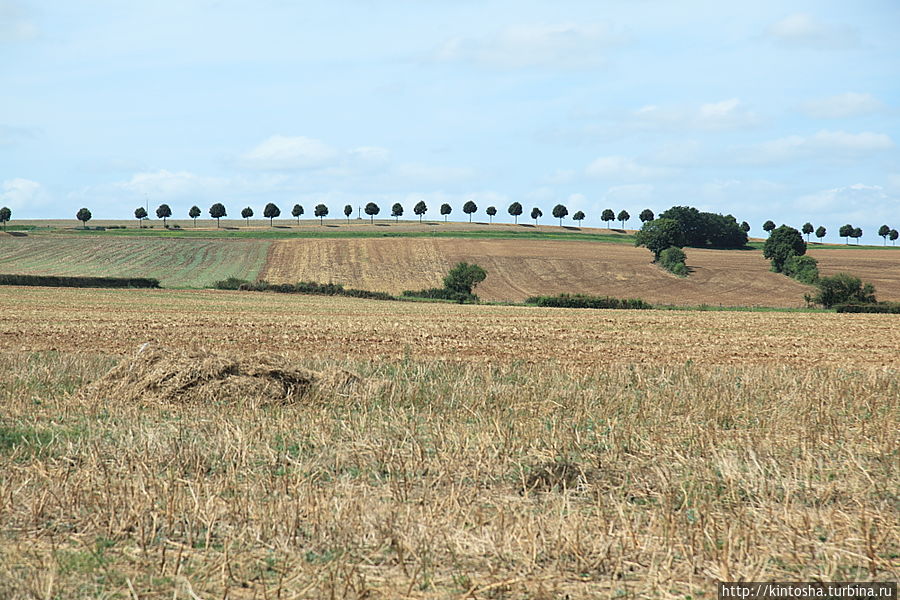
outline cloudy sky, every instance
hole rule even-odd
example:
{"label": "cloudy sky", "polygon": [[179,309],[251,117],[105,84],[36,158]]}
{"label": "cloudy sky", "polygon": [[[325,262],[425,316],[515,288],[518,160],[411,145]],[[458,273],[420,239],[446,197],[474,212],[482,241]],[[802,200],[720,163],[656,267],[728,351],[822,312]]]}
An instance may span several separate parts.
{"label": "cloudy sky", "polygon": [[330,2],[275,0],[0,0],[0,204],[12,208],[14,218],[70,218],[84,205],[98,218],[128,218],[138,205],[167,203],[183,218],[190,206],[223,202],[233,217],[247,204],[258,212],[270,200],[283,208],[325,202],[335,215],[345,205],[404,203],[409,217],[414,203],[423,198],[435,217],[439,203],[449,202],[460,219],[463,201],[496,206],[505,221],[512,200],[548,211],[558,202],[587,213],[586,225],[598,226],[602,208],[637,212],[686,204],[748,220],[757,235],[765,219],[797,226],[808,220],[828,227],[830,239],[845,221],[864,228],[867,241],[882,222],[900,228],[900,6],[896,0],[723,2],[678,0],[334,0]]}

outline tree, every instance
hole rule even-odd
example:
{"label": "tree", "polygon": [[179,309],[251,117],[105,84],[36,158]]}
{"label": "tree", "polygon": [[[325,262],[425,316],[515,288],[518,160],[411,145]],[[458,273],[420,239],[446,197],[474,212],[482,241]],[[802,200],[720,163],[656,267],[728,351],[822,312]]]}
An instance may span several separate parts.
{"label": "tree", "polygon": [[818,238],[820,243],[825,236],[827,232],[827,230],[824,226],[820,226],[816,229],[815,234],[817,238]]}
{"label": "tree", "polygon": [[585,213],[582,211],[577,211],[573,216],[573,220],[577,221],[579,223],[579,227],[581,224],[581,220],[582,222],[585,217]]}
{"label": "tree", "polygon": [[450,205],[447,203],[445,203],[441,205],[440,210],[440,214],[444,216],[445,220],[446,223],[447,220],[447,216],[451,213],[452,209]]}
{"label": "tree", "polygon": [[427,204],[423,201],[419,201],[414,207],[414,214],[418,216],[421,224],[423,215],[427,212]]}
{"label": "tree", "polygon": [[350,204],[344,206],[343,212],[345,216],[347,219],[348,225],[350,222],[350,215],[352,214],[353,208]]}
{"label": "tree", "polygon": [[615,221],[615,214],[612,209],[604,209],[601,215],[601,220],[607,223],[608,229],[610,229],[609,222]]}
{"label": "tree", "polygon": [[86,224],[92,217],[91,211],[86,208],[82,208],[78,210],[76,216],[77,220],[82,221],[86,230]]}
{"label": "tree", "polygon": [[652,221],[645,222],[641,229],[635,235],[635,246],[644,246],[654,254],[654,262],[658,261],[662,251],[671,247],[683,247],[683,235],[678,222],[674,219],[664,218],[660,217]]}
{"label": "tree", "polygon": [[783,225],[772,231],[765,243],[763,250],[763,256],[772,262],[772,269],[776,272],[783,272],[784,264],[791,256],[803,256],[806,252],[807,246],[801,235],[800,231],[792,227]]}
{"label": "tree", "polygon": [[814,228],[812,224],[808,222],[804,223],[801,230],[804,235],[806,235],[806,241],[809,242],[809,235],[814,232]]}
{"label": "tree", "polygon": [[896,229],[892,229],[889,234],[889,238],[892,242],[892,245],[896,245],[896,241],[900,235]]}
{"label": "tree", "polygon": [[254,215],[254,211],[249,207],[245,207],[245,208],[241,210],[241,215],[247,222],[248,227],[249,225],[249,218],[253,216]]}
{"label": "tree", "polygon": [[773,221],[769,220],[763,224],[763,230],[770,234],[776,227],[775,223]]}
{"label": "tree", "polygon": [[139,222],[139,228],[142,228],[142,221],[148,217],[148,213],[144,207],[138,207],[134,212],[134,216]]}
{"label": "tree", "polygon": [[644,209],[639,215],[639,218],[642,223],[645,223],[654,220],[655,216],[652,210],[648,209]]}
{"label": "tree", "polygon": [[537,225],[538,221],[539,218],[543,216],[543,215],[542,211],[538,208],[536,207],[532,209],[531,214],[531,218],[535,220],[535,225]]}
{"label": "tree", "polygon": [[270,219],[270,227],[274,226],[273,225],[273,219],[280,216],[281,212],[279,207],[273,203],[267,203],[264,208],[263,216]]}
{"label": "tree", "polygon": [[523,209],[522,205],[518,202],[513,202],[508,208],[508,213],[512,216],[514,216],[514,221],[517,225],[517,218],[523,213]]}
{"label": "tree", "polygon": [[292,216],[296,218],[299,226],[300,216],[304,215],[304,210],[302,206],[298,204],[295,204],[291,212]]}
{"label": "tree", "polygon": [[492,218],[497,214],[497,210],[495,206],[490,206],[486,209],[486,213],[489,217],[491,225],[492,223]]}
{"label": "tree", "polygon": [[328,207],[323,204],[318,204],[314,209],[314,216],[320,218],[320,227],[323,223],[323,218],[328,215],[329,211]]}
{"label": "tree", "polygon": [[744,221],[740,224],[740,228],[745,234],[749,232],[751,228],[748,222]]}
{"label": "tree", "polygon": [[839,229],[839,237],[844,237],[847,245],[849,243],[849,238],[852,234],[854,229],[852,225],[848,224],[844,224]]}
{"label": "tree", "polygon": [[622,210],[617,214],[617,219],[622,224],[622,228],[624,231],[625,224],[630,218],[630,214],[626,210]]}
{"label": "tree", "polygon": [[394,203],[392,207],[392,211],[391,216],[395,217],[395,221],[397,222],[399,221],[399,217],[403,215],[404,209],[400,203]]}
{"label": "tree", "polygon": [[565,206],[561,204],[557,204],[552,210],[552,214],[554,218],[558,218],[560,226],[562,226],[562,219],[569,214],[568,210]]}
{"label": "tree", "polygon": [[469,222],[473,221],[472,220],[472,214],[477,211],[477,205],[473,201],[469,200],[464,204],[462,209],[464,213],[469,215]]}
{"label": "tree", "polygon": [[695,208],[687,206],[675,206],[661,213],[658,218],[674,219],[678,224],[682,235],[683,246],[725,248],[737,248],[745,246],[747,242],[747,234],[732,215],[724,215],[706,212],[701,212]]}
{"label": "tree", "polygon": [[448,290],[455,292],[471,295],[475,286],[486,278],[486,271],[481,267],[476,264],[469,264],[465,262],[460,262],[452,268],[450,272],[444,278],[444,287]]}
{"label": "tree", "polygon": [[168,204],[161,204],[156,210],[156,214],[157,218],[163,219],[164,223],[164,227],[167,227],[167,218],[172,217],[172,211]]}
{"label": "tree", "polygon": [[2,223],[4,231],[6,228],[6,223],[10,221],[11,217],[11,211],[8,207],[4,207],[0,208],[0,223]]}
{"label": "tree", "polygon": [[377,204],[373,202],[368,202],[364,208],[364,212],[370,217],[370,223],[374,223],[374,216],[380,212],[380,208]]}
{"label": "tree", "polygon": [[227,216],[226,207],[221,203],[214,203],[209,210],[209,213],[211,217],[216,219],[217,223],[217,228],[219,228],[219,219],[222,217]]}
{"label": "tree", "polygon": [[859,243],[859,238],[861,238],[863,234],[863,230],[861,228],[857,227],[856,228],[855,227],[850,235],[850,237],[851,237],[857,240],[857,246]]}
{"label": "tree", "polygon": [[882,225],[877,232],[879,236],[883,237],[884,243],[883,245],[886,245],[887,237],[891,231],[890,227],[886,225]]}
{"label": "tree", "polygon": [[833,276],[820,278],[818,283],[819,291],[813,300],[826,308],[830,308],[835,305],[849,302],[870,303],[876,302],[874,285],[870,284],[863,284],[860,279],[846,273],[839,273]]}
{"label": "tree", "polygon": [[194,222],[194,227],[196,227],[196,219],[201,215],[201,209],[196,205],[189,208],[189,216]]}

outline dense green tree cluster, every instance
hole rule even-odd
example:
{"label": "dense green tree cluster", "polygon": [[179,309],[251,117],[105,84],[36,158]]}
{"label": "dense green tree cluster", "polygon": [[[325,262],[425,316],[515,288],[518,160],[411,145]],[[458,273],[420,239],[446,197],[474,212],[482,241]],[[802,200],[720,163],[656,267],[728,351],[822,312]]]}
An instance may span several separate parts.
{"label": "dense green tree cluster", "polygon": [[659,219],[670,219],[676,222],[681,232],[681,245],[693,247],[738,248],[745,246],[748,240],[747,234],[741,227],[733,216],[699,211],[695,208],[686,206],[675,206],[660,214]]}

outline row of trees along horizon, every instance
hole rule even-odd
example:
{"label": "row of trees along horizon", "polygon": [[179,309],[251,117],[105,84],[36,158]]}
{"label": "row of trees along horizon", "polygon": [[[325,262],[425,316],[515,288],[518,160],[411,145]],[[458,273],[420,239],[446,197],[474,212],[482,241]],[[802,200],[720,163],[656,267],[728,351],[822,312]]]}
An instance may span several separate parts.
{"label": "row of trees along horizon", "polygon": [[[599,218],[610,228],[610,222],[618,221],[624,229],[631,216],[625,209],[616,213],[611,209],[604,209]],[[856,239],[858,244],[864,230],[847,223],[839,228],[839,234],[848,244],[851,238]],[[828,230],[823,226],[814,227],[812,223],[808,222],[802,225],[801,230],[809,242],[809,236],[814,233],[821,243]],[[885,224],[878,229],[877,235],[883,238],[885,246],[888,238],[895,244],[900,234],[897,230]],[[274,219],[281,217],[281,210],[275,203],[267,203],[263,210],[263,217],[269,219],[271,227]],[[223,203],[214,203],[209,209],[209,215],[220,225],[219,220],[228,214]],[[161,204],[155,211],[157,218],[162,219],[164,226],[168,226],[167,221],[174,214],[169,204]],[[744,245],[751,227],[746,220],[738,224],[733,215],[717,215],[733,222],[745,234],[740,246]],[[561,227],[563,219],[569,215],[568,207],[558,203],[551,211],[552,216],[558,219]],[[513,202],[507,209],[508,214],[514,217],[514,223],[518,224],[518,217],[525,213],[521,203]],[[372,222],[381,211],[377,203],[370,202],[362,209]],[[133,213],[141,228],[150,215],[145,207],[138,207]],[[469,216],[469,223],[479,208],[471,199],[463,204],[462,211]],[[313,208],[313,216],[322,220],[329,214],[328,206],[320,203]],[[421,222],[428,209],[425,201],[419,201],[412,210]],[[89,208],[80,208],[75,218],[85,224],[93,218]],[[643,209],[638,216],[643,225],[657,218],[651,209]],[[1,207],[0,212],[0,223],[5,228],[13,215],[8,207]],[[390,216],[397,220],[404,215],[404,207],[399,203],[393,203]],[[290,215],[298,220],[305,214],[304,206],[295,203]],[[544,213],[539,207],[533,207],[529,215],[536,225]],[[250,206],[241,209],[240,216],[249,223],[249,219],[256,215]],[[196,222],[203,212],[196,205],[189,209],[188,216]],[[439,210],[445,221],[452,212],[451,204],[443,203]],[[768,235],[777,227],[774,221],[768,219],[761,227]],[[349,222],[355,208],[349,204],[344,206],[343,213]],[[579,209],[571,218],[581,224],[587,215]],[[491,222],[498,211],[493,205],[484,209]],[[711,246],[716,247],[719,240],[708,240]],[[674,207],[660,215],[668,213],[676,209],[689,207]],[[714,213],[699,213],[707,216]]]}

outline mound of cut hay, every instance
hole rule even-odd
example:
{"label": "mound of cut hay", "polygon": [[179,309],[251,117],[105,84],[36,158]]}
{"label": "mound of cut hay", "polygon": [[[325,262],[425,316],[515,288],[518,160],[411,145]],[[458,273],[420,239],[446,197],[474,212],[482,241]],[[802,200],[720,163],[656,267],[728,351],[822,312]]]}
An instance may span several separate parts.
{"label": "mound of cut hay", "polygon": [[195,350],[181,351],[145,344],[130,358],[122,361],[102,377],[86,387],[81,394],[88,400],[110,400],[120,402],[200,403],[206,404],[217,403],[261,405],[290,404],[315,395],[347,395],[363,393],[368,386],[360,377],[346,371],[332,370],[320,373],[286,364],[285,359],[275,355],[263,354],[231,356],[227,354]]}

